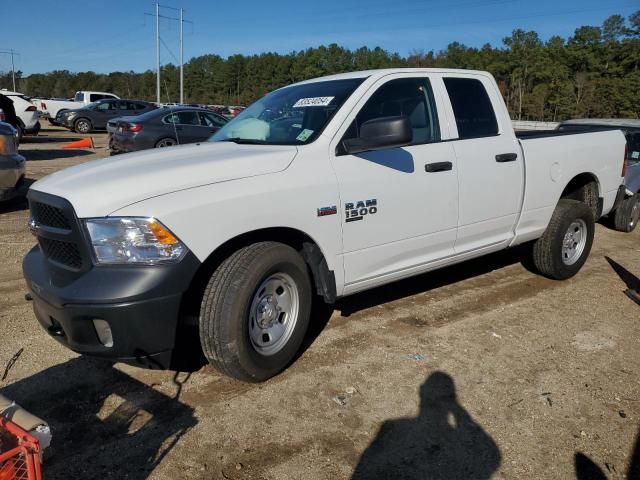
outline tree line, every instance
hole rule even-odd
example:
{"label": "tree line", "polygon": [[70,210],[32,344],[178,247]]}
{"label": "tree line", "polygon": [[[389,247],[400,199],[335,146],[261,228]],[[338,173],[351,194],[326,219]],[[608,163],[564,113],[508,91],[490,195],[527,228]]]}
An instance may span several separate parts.
{"label": "tree line", "polygon": [[[555,35],[544,42],[536,32],[517,29],[498,47],[487,44],[478,49],[455,42],[442,51],[415,50],[405,57],[379,48],[364,47],[352,50],[332,44],[286,54],[266,53],[251,56],[235,55],[225,58],[212,54],[195,57],[184,65],[185,85],[185,99],[186,103],[246,105],[275,88],[313,77],[349,71],[393,67],[432,67],[488,70],[495,76],[513,119],[557,121],[573,117],[640,117],[640,10],[626,18],[613,14],[600,26],[581,26],[567,40]],[[27,95],[39,97],[70,97],[78,90],[95,90],[112,92],[124,98],[156,100],[156,80],[154,71],[100,74],[91,71],[75,73],[63,70],[25,76],[17,72],[17,88]],[[169,64],[162,67],[162,101],[176,101],[179,91],[179,71],[177,66]],[[12,85],[10,72],[0,73],[0,86]]]}

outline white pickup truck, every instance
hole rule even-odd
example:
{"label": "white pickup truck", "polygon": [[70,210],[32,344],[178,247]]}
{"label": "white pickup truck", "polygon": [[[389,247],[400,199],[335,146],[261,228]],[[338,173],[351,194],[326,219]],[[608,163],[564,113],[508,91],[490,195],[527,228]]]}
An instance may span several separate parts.
{"label": "white pickup truck", "polygon": [[610,211],[624,194],[625,137],[618,131],[572,134],[544,132],[517,138],[493,76],[485,72],[420,69],[393,69],[350,73],[304,81],[275,91],[255,102],[205,143],[129,154],[91,162],[53,174],[30,187],[30,227],[40,243],[26,255],[23,266],[37,318],[49,334],[74,351],[146,366],[170,366],[177,339],[194,330],[209,362],[224,373],[245,381],[262,381],[282,371],[296,355],[309,324],[312,298],[316,293],[330,303],[341,297],[530,241],[536,269],[550,278],[565,279],[579,272],[592,247],[595,220]]}
{"label": "white pickup truck", "polygon": [[43,116],[48,117],[50,123],[54,123],[58,113],[68,110],[79,108],[102,99],[119,99],[119,97],[111,93],[106,92],[84,91],[78,91],[72,100],[58,100],[38,99],[36,103],[40,110]]}

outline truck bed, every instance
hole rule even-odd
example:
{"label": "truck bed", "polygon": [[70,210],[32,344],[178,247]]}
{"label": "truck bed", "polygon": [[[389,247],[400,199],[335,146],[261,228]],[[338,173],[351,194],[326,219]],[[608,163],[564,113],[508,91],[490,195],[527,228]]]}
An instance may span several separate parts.
{"label": "truck bed", "polygon": [[517,138],[525,140],[530,139],[544,138],[580,134],[603,131],[615,130],[619,128],[586,126],[582,129],[560,130],[540,130],[518,131],[515,132]]}

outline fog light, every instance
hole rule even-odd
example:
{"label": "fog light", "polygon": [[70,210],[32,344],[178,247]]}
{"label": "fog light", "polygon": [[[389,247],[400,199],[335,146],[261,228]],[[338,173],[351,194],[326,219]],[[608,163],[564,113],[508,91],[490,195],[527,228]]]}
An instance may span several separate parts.
{"label": "fog light", "polygon": [[100,342],[106,347],[110,348],[114,345],[112,332],[110,327],[107,321],[100,319],[93,319],[93,323]]}

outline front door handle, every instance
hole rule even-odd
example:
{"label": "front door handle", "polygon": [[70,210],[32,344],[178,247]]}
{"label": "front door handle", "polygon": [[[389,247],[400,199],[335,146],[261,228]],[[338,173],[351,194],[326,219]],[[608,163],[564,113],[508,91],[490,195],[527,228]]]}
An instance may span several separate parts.
{"label": "front door handle", "polygon": [[500,154],[496,155],[495,160],[500,163],[511,162],[516,160],[518,156],[517,153],[503,153],[505,154]]}
{"label": "front door handle", "polygon": [[430,163],[425,165],[425,171],[429,173],[433,173],[437,172],[448,171],[452,170],[453,164],[452,166],[452,162],[437,162],[433,163]]}

